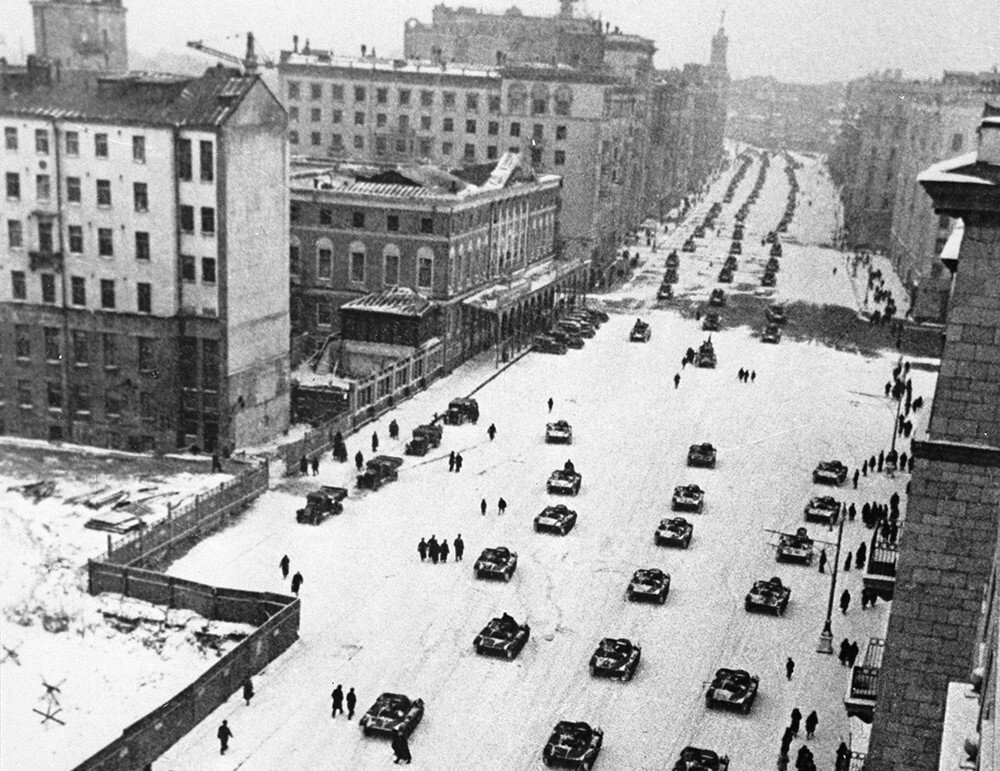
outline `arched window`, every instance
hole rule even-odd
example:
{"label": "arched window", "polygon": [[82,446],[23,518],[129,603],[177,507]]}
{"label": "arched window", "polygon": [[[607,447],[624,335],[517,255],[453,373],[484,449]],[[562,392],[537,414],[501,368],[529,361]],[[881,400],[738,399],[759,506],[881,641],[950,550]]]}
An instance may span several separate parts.
{"label": "arched window", "polygon": [[333,271],[333,245],[329,238],[319,238],[316,244],[316,278],[322,280],[331,280]]}
{"label": "arched window", "polygon": [[395,244],[387,244],[383,250],[383,285],[388,287],[397,286],[399,282],[400,252],[398,248]]}
{"label": "arched window", "polygon": [[543,83],[537,83],[532,86],[531,93],[531,115],[543,115],[548,112],[549,90],[547,86]]}
{"label": "arched window", "polygon": [[350,248],[350,282],[355,283],[364,284],[366,273],[365,269],[366,263],[366,248],[363,242],[356,241],[351,243]]}
{"label": "arched window", "polygon": [[431,289],[433,286],[433,274],[434,254],[432,248],[424,246],[417,250],[417,285],[418,289]]}
{"label": "arched window", "polygon": [[573,97],[572,89],[566,85],[561,85],[556,91],[554,97],[554,111],[556,115],[565,116],[570,115],[571,108]]}
{"label": "arched window", "polygon": [[508,89],[508,110],[513,113],[523,113],[525,110],[528,96],[526,86],[522,83],[513,83]]}

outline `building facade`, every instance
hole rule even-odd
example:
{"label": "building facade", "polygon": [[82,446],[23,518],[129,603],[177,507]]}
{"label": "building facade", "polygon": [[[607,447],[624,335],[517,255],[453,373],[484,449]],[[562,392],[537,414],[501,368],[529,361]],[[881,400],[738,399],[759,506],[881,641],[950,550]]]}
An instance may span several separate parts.
{"label": "building facade", "polygon": [[193,446],[211,450],[257,443],[282,431],[288,424],[288,269],[287,121],[284,110],[261,80],[217,67],[200,78],[133,74],[96,77],[87,90],[52,79],[36,87],[0,89],[0,168],[5,184],[0,248],[4,257],[0,280],[1,432],[124,449],[167,451]]}
{"label": "building facade", "polygon": [[32,0],[35,47],[35,55],[53,62],[62,70],[70,71],[77,70],[122,73],[128,71],[128,55],[126,33],[126,10],[121,0]]}

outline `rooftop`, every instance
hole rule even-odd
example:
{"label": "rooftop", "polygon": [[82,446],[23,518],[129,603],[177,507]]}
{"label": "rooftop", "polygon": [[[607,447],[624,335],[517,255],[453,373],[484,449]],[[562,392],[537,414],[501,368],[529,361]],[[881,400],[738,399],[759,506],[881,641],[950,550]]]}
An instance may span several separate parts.
{"label": "rooftop", "polygon": [[358,298],[342,305],[340,310],[354,310],[381,313],[409,317],[420,317],[426,314],[433,306],[429,300],[411,289],[404,287],[393,287]]}

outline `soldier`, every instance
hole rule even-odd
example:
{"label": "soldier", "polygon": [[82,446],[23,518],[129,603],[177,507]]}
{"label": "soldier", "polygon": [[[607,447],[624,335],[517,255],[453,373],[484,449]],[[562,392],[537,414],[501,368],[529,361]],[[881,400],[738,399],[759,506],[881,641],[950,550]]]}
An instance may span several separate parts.
{"label": "soldier", "polygon": [[850,751],[845,742],[841,742],[836,751],[835,771],[849,771],[850,765]]}
{"label": "soldier", "polygon": [[791,721],[789,727],[793,736],[797,736],[799,729],[802,716],[800,711],[796,706],[791,713]]}
{"label": "soldier", "polygon": [[[857,510],[855,505],[852,501],[848,508],[848,517],[849,521],[854,521],[857,514]],[[854,474],[857,475],[857,470]]]}
{"label": "soldier", "polygon": [[434,535],[433,534],[427,543],[429,556],[433,564],[437,564],[439,557],[439,545]]}
{"label": "soldier", "polygon": [[907,472],[912,472],[914,466],[915,456],[911,454],[908,460],[907,467]]}
{"label": "soldier", "polygon": [[875,456],[873,454],[869,460],[868,466],[870,471],[873,473],[875,472],[876,460]]}
{"label": "soldier", "polygon": [[364,462],[363,456],[360,450],[355,454],[355,462],[358,473],[362,470]]}
{"label": "soldier", "polygon": [[301,572],[297,572],[292,578],[291,587],[294,594],[298,596],[299,591],[304,579]]}
{"label": "soldier", "polygon": [[347,711],[348,709],[347,718],[349,720],[353,719],[353,717],[357,701],[357,697],[352,686],[346,696]]}
{"label": "soldier", "polygon": [[420,556],[421,561],[425,561],[427,556],[428,545],[424,538],[421,538],[417,548]]}
{"label": "soldier", "polygon": [[675,388],[676,390],[679,386],[679,385],[681,378],[680,373],[676,373],[673,380],[674,380]]}
{"label": "soldier", "polygon": [[333,691],[331,695],[332,701],[332,712],[331,717],[335,718],[339,711],[343,715],[343,696],[342,685],[338,684]]}
{"label": "soldier", "polygon": [[231,730],[228,726],[227,720],[223,720],[217,732],[217,737],[220,742],[220,755],[224,755],[228,748],[228,741],[234,736]]}
{"label": "soldier", "polygon": [[795,661],[790,657],[788,657],[786,663],[786,676],[788,680],[791,680],[795,667]]}
{"label": "soldier", "polygon": [[279,563],[280,568],[282,572],[283,579],[287,579],[289,571],[290,565],[290,560],[287,554],[282,557]]}
{"label": "soldier", "polygon": [[455,469],[456,473],[460,473],[463,463],[463,458],[461,453],[457,453],[455,457]]}
{"label": "soldier", "polygon": [[884,392],[886,397],[889,397],[892,389],[892,385],[891,381],[885,384]]}
{"label": "soldier", "polygon": [[218,455],[217,453],[212,455],[212,473],[223,473],[223,469]]}
{"label": "soldier", "polygon": [[440,545],[439,549],[441,562],[446,564],[450,552],[450,548],[446,539],[443,539]]}
{"label": "soldier", "polygon": [[849,551],[845,560],[844,567],[844,572],[850,572],[851,568],[853,554]]}
{"label": "soldier", "polygon": [[377,432],[373,432],[371,442],[372,450],[373,454],[377,454],[379,443]]}
{"label": "soldier", "polygon": [[319,455],[317,455],[312,458],[311,463],[312,475],[318,475],[320,460]]}
{"label": "soldier", "polygon": [[880,450],[878,457],[878,462],[877,466],[878,472],[882,472],[885,458],[885,452]]}
{"label": "soldier", "polygon": [[300,474],[304,475],[308,473],[308,461],[305,455],[300,457],[299,468]]}
{"label": "soldier", "polygon": [[846,615],[851,600],[851,596],[849,590],[845,589],[841,595],[840,602],[840,606],[843,615]]}
{"label": "soldier", "polygon": [[866,459],[863,463],[862,470],[862,474],[866,477],[867,477],[868,467],[868,463]]}
{"label": "soldier", "polygon": [[401,733],[397,733],[393,735],[391,746],[395,756],[394,763],[401,763],[409,764],[412,759],[409,749],[407,738]]}
{"label": "soldier", "polygon": [[481,501],[481,507],[480,505],[482,515],[485,516],[487,509],[487,503],[484,497]]}
{"label": "soldier", "polygon": [[756,377],[756,375],[755,370],[751,370],[750,375],[750,382],[754,382]]}
{"label": "soldier", "polygon": [[399,428],[398,424],[394,418],[389,425],[389,433],[390,439],[398,439],[399,432]]}
{"label": "soldier", "polygon": [[838,658],[841,665],[846,666],[849,653],[849,640],[845,637],[840,644]]}
{"label": "soldier", "polygon": [[744,377],[744,373],[745,373],[744,369],[741,367],[738,372],[738,380],[742,381]]}
{"label": "soldier", "polygon": [[905,471],[907,466],[907,461],[908,457],[906,452],[904,451],[900,453],[899,460],[899,467],[900,471]]}
{"label": "soldier", "polygon": [[490,441],[493,441],[497,432],[495,424],[491,423],[487,431]]}
{"label": "soldier", "polygon": [[548,404],[548,411],[550,414],[552,410],[554,405],[554,401],[552,397],[549,397],[547,404]]}
{"label": "soldier", "polygon": [[894,491],[889,500],[890,509],[894,511],[898,510],[898,508],[900,501],[900,497],[898,493]]}
{"label": "soldier", "polygon": [[859,570],[863,569],[865,565],[867,553],[867,546],[863,541],[859,546],[856,552],[855,564]]}
{"label": "soldier", "polygon": [[455,467],[455,458],[456,456],[454,451],[451,451],[449,457],[449,472],[454,471]]}
{"label": "soldier", "polygon": [[856,468],[853,477],[853,488],[857,490],[860,473]]}
{"label": "soldier", "polygon": [[848,666],[853,668],[856,660],[859,654],[859,647],[857,641],[852,641],[849,646],[848,655]]}
{"label": "soldier", "polygon": [[254,689],[252,680],[249,676],[244,682],[242,688],[242,696],[246,703],[246,706],[249,706],[251,700],[254,695]]}
{"label": "soldier", "polygon": [[575,467],[571,460],[568,459],[564,465],[564,471],[571,474],[575,473]]}
{"label": "soldier", "polygon": [[498,514],[503,515],[506,510],[507,504],[504,498],[500,497],[498,501]]}
{"label": "soldier", "polygon": [[827,562],[827,557],[826,553],[825,548],[821,549],[819,564],[819,573],[825,573],[825,570]]}
{"label": "soldier", "polygon": [[806,732],[806,739],[812,739],[819,722],[817,713],[814,709],[807,717],[805,722]]}
{"label": "soldier", "polygon": [[455,557],[456,561],[461,561],[464,553],[464,542],[462,538],[460,532],[455,539],[453,545],[454,545]]}

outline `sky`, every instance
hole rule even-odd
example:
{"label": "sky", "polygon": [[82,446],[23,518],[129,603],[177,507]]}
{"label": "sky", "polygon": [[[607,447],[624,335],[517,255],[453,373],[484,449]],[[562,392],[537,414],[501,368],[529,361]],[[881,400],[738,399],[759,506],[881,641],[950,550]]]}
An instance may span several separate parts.
{"label": "sky", "polygon": [[[901,69],[907,77],[939,77],[945,69],[986,70],[1000,64],[1000,4],[995,0],[688,0],[581,0],[576,11],[609,21],[612,25],[656,40],[658,68],[707,61],[711,36],[716,31],[723,9],[730,42],[729,68],[733,78],[767,74],[788,82],[821,82],[850,79],[884,69]],[[252,28],[258,37],[260,50],[275,56],[281,48],[290,48],[293,33],[309,39],[314,47],[331,48],[338,53],[356,53],[363,42],[383,56],[402,54],[403,23],[413,16],[429,23],[435,0],[353,0],[350,4],[320,0],[242,1],[232,0],[127,0],[130,48],[147,54],[184,52],[186,40],[203,39],[207,44],[235,52],[242,50],[239,37]],[[0,45],[14,61],[33,46],[29,0],[0,0]],[[524,13],[549,15],[558,11],[558,0],[518,0],[516,4]],[[480,0],[474,7],[499,13],[511,5],[511,0]]]}

